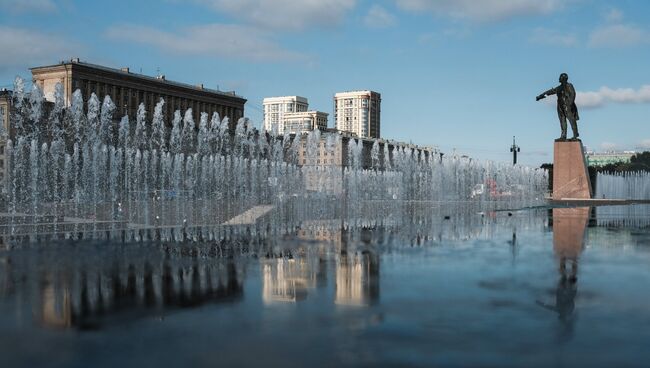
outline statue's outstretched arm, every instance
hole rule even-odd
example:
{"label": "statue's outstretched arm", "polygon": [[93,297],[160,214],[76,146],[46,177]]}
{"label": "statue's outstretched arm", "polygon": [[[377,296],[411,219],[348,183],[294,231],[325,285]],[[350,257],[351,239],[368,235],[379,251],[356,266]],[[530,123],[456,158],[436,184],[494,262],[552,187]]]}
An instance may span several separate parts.
{"label": "statue's outstretched arm", "polygon": [[556,88],[552,88],[544,92],[535,98],[538,101],[548,96],[552,95],[557,94],[558,88],[557,86]]}

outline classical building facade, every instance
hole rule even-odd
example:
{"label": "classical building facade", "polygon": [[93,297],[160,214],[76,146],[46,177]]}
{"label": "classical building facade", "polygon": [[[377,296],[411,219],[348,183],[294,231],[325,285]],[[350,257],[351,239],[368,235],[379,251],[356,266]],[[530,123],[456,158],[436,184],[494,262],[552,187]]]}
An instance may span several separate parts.
{"label": "classical building facade", "polygon": [[362,138],[380,138],[381,95],[376,92],[366,90],[362,91],[355,91],[336,93],[334,97],[334,114],[335,126],[337,130],[351,132]]}
{"label": "classical building facade", "polygon": [[285,120],[285,114],[292,113],[308,112],[308,102],[307,98],[299,96],[283,96],[281,97],[269,97],[263,99],[264,117],[264,123],[263,124],[264,130],[276,134],[284,134],[285,128],[284,124]]}
{"label": "classical building facade", "polygon": [[107,95],[111,97],[117,108],[116,113],[118,117],[126,115],[134,117],[140,104],[145,103],[148,119],[153,115],[154,107],[161,97],[165,102],[165,119],[170,122],[175,110],[184,110],[191,108],[194,116],[194,120],[198,123],[201,111],[211,115],[215,112],[219,113],[220,117],[229,117],[232,128],[244,114],[244,107],[246,99],[231,92],[220,91],[204,88],[202,84],[198,85],[191,85],[167,80],[164,75],[153,77],[131,72],[128,68],[116,69],[79,61],[79,59],[72,60],[53,65],[31,68],[34,83],[41,87],[47,100],[53,101],[56,83],[62,83],[64,91],[64,99],[67,106],[71,104],[72,95],[76,90],[80,90],[86,102],[93,92],[99,97],[100,101]]}

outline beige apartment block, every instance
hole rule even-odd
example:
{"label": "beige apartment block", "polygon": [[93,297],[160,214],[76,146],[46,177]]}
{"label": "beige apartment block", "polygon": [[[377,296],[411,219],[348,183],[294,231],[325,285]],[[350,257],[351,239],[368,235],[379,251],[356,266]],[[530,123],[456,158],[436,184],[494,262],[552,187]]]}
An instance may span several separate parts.
{"label": "beige apartment block", "polygon": [[353,133],[362,138],[380,138],[381,95],[379,93],[367,90],[355,91],[336,93],[334,97],[334,111],[335,129]]}
{"label": "beige apartment block", "polygon": [[285,115],[288,114],[306,112],[308,111],[308,102],[307,98],[299,96],[282,96],[280,97],[268,97],[263,99],[264,116],[263,121],[263,126],[264,130],[270,132],[275,135],[280,134],[284,134],[285,130]]}

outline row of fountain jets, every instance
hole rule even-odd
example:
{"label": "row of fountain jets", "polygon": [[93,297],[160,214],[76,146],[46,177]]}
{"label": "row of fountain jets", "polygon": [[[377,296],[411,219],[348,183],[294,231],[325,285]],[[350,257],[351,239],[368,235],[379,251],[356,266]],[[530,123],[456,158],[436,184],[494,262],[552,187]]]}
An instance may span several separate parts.
{"label": "row of fountain jets", "polygon": [[[6,212],[14,219],[42,221],[48,216],[56,223],[112,223],[134,228],[230,224],[252,224],[267,218],[275,224],[294,224],[310,219],[386,218],[393,211],[398,214],[407,203],[424,202],[438,203],[451,201],[486,208],[517,205],[533,205],[545,200],[548,178],[545,170],[480,161],[453,155],[425,154],[406,145],[393,147],[375,140],[370,148],[368,164],[364,167],[364,146],[361,139],[345,138],[335,133],[322,133],[318,129],[301,135],[273,136],[259,133],[246,119],[240,119],[233,134],[229,129],[229,118],[201,113],[197,129],[191,109],[175,112],[169,129],[163,112],[164,100],[157,102],[152,118],[147,116],[145,105],[140,104],[134,122],[127,115],[115,124],[115,105],[107,95],[102,102],[94,93],[85,102],[79,89],[73,93],[70,106],[65,106],[62,85],[56,85],[53,106],[46,109],[42,91],[36,85],[26,94],[23,80],[16,79],[10,121],[11,132],[0,132],[7,137],[6,152],[8,173],[3,190],[6,201]],[[343,157],[342,166],[320,163],[323,157]],[[299,162],[302,150],[305,161]]]}

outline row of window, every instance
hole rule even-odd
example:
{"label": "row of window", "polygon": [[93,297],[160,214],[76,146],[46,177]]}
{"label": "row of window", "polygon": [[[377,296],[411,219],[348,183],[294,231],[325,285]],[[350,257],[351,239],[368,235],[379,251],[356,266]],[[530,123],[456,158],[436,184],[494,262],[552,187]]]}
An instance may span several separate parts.
{"label": "row of window", "polygon": [[237,120],[243,116],[242,109],[194,100],[176,97],[172,95],[162,94],[128,88],[110,84],[97,82],[83,79],[75,81],[75,89],[80,89],[84,95],[86,101],[93,92],[102,100],[106,95],[110,96],[116,106],[118,115],[126,115],[135,116],[140,103],[144,103],[147,111],[148,119],[152,118],[155,106],[161,98],[165,101],[164,114],[170,120],[176,110],[184,111],[190,108],[193,110],[193,117],[195,121],[199,121],[201,112],[206,112],[211,117],[214,112],[219,113],[220,117],[228,116],[231,120],[233,119]]}
{"label": "row of window", "polygon": [[[335,152],[331,153],[331,154],[327,151],[321,151],[320,154],[321,152],[320,156],[329,156],[329,155],[333,156],[337,156],[337,153]],[[303,156],[307,156],[307,154],[305,150],[303,150],[302,154]]]}
{"label": "row of window", "polygon": [[[331,159],[327,160],[328,159],[323,159],[321,163],[321,161],[319,158],[317,161],[317,164],[335,164],[335,159]],[[303,158],[302,160],[302,164],[304,165],[307,164],[308,160]]]}
{"label": "row of window", "polygon": [[[306,112],[309,106],[300,104],[289,103],[287,104],[268,104],[264,105],[265,112]],[[281,107],[284,107],[284,110],[281,110]]]}
{"label": "row of window", "polygon": [[[359,106],[364,107],[368,107],[369,103],[369,99],[363,98],[365,99],[347,99],[337,100],[337,104],[340,108],[342,106],[347,108]],[[371,106],[375,106],[377,101],[373,100],[370,102]]]}

